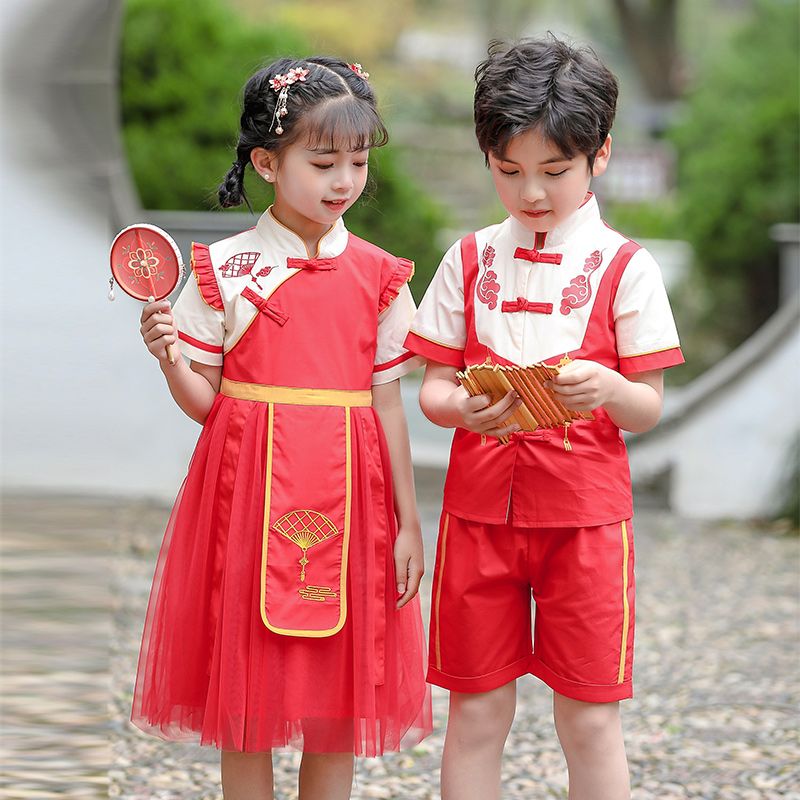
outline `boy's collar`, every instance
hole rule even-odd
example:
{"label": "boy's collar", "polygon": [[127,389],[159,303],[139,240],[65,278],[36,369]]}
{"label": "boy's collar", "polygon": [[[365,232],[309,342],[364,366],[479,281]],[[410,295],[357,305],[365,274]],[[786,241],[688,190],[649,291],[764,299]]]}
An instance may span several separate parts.
{"label": "boy's collar", "polygon": [[582,205],[571,215],[559,225],[544,234],[544,244],[541,240],[542,235],[537,235],[530,231],[519,221],[513,217],[509,217],[512,234],[516,243],[523,247],[528,248],[538,245],[538,249],[548,249],[561,247],[577,230],[588,222],[600,219],[599,207],[594,193],[588,192]]}
{"label": "boy's collar", "polygon": [[318,253],[308,253],[305,244],[300,236],[277,220],[269,207],[262,215],[256,224],[256,230],[273,259],[281,258],[298,258],[302,259],[317,258],[331,258],[340,255],[346,247],[349,235],[341,216],[320,239]]}

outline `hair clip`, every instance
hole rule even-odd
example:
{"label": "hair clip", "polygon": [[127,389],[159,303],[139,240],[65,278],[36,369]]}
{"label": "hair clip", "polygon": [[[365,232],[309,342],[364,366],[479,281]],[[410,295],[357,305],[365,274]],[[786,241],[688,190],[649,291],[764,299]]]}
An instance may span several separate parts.
{"label": "hair clip", "polygon": [[271,131],[275,126],[275,133],[280,136],[284,130],[280,120],[288,114],[287,107],[287,100],[289,87],[297,82],[304,82],[310,70],[303,68],[292,68],[285,74],[278,74],[269,81],[271,88],[278,93],[275,110],[269,130]]}
{"label": "hair clip", "polygon": [[352,63],[348,65],[358,76],[365,80],[369,80],[369,73],[363,70],[361,63]]}

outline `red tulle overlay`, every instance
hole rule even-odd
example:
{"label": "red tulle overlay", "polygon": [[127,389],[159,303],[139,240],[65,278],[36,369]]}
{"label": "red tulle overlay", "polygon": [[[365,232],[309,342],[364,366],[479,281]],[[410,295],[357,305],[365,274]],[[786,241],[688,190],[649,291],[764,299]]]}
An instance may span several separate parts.
{"label": "red tulle overlay", "polygon": [[[430,692],[425,680],[425,648],[418,599],[397,611],[392,541],[396,537],[388,453],[375,411],[368,407],[351,409],[352,499],[347,588],[347,617],[343,628],[331,637],[309,638],[272,633],[264,624],[260,615],[262,542],[269,405],[219,395],[203,430],[183,486],[171,515],[157,563],[144,629],[131,719],[141,729],[167,739],[199,741],[225,750],[259,752],[289,746],[311,752],[352,752],[359,756],[374,756],[415,744],[431,732]],[[298,481],[313,480],[313,476],[298,476]]]}

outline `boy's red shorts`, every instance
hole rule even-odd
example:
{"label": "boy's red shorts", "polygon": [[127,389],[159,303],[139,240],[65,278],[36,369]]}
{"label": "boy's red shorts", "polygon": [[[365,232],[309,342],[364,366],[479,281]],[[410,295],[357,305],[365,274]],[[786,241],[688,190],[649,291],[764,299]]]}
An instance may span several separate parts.
{"label": "boy's red shorts", "polygon": [[[441,519],[433,584],[428,682],[459,692],[484,692],[493,690],[527,673],[533,673],[561,695],[586,702],[611,702],[631,697],[635,597],[633,533],[630,521],[586,528],[525,528],[468,521],[444,512]],[[533,640],[531,634],[531,596],[536,604]]]}

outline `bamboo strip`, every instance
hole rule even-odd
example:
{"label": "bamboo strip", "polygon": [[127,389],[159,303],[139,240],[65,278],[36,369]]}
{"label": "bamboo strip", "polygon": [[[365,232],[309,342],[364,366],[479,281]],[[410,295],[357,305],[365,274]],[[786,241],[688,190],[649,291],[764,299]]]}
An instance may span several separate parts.
{"label": "bamboo strip", "polygon": [[546,401],[545,392],[531,371],[531,367],[519,370],[519,376],[535,400],[537,417],[540,426],[547,427],[553,427],[553,414],[552,410]]}
{"label": "bamboo strip", "polygon": [[[531,430],[523,400],[521,404],[516,407],[512,406],[512,411],[511,418],[519,425],[521,430]],[[504,395],[510,392],[517,392],[511,384],[504,372],[502,367],[496,364],[492,371],[497,381],[504,388]]]}
{"label": "bamboo strip", "polygon": [[524,390],[516,375],[516,367],[499,367],[500,377],[507,382],[509,386],[516,392],[523,401],[517,410],[525,423],[521,426],[523,430],[534,431],[538,426],[537,420],[531,410],[531,399],[526,390]]}

